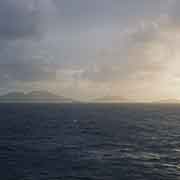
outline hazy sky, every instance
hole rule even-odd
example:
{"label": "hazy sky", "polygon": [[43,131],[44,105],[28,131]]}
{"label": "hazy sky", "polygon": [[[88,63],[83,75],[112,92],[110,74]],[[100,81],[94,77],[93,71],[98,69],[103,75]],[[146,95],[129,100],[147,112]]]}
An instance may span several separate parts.
{"label": "hazy sky", "polygon": [[106,95],[123,96],[127,97],[131,100],[140,101],[153,100],[167,98],[180,98],[180,6],[180,0],[0,0],[0,93],[16,90],[28,91],[33,90],[48,90],[65,96],[83,99],[105,96]]}

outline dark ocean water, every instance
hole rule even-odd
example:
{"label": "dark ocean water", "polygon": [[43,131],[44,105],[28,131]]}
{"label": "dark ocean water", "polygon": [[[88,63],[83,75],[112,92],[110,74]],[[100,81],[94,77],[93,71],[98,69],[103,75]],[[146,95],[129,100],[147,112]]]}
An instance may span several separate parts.
{"label": "dark ocean water", "polygon": [[122,105],[118,104],[110,105],[100,105],[91,104],[87,105],[63,104],[59,105],[55,104],[0,104],[0,179],[3,180],[176,180],[180,179],[180,105],[130,105],[126,104]]}

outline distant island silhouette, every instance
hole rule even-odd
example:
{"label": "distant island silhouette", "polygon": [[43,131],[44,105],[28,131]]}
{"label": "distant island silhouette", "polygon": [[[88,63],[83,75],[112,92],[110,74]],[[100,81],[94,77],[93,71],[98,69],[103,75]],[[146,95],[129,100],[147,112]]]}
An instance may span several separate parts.
{"label": "distant island silhouette", "polygon": [[[135,102],[129,100],[129,99],[126,98],[121,96],[104,96],[99,98],[93,99],[89,101],[78,101],[70,98],[67,98],[63,96],[60,96],[55,94],[48,91],[31,91],[31,92],[25,93],[25,92],[17,92],[18,91],[10,92],[3,95],[0,95],[0,103],[11,103],[12,101],[13,103],[138,103],[137,101]],[[144,103],[152,103],[152,104],[180,104],[180,100],[177,99],[162,99],[158,101],[152,101],[152,102],[144,102]],[[139,102],[139,103],[143,103],[143,102]]]}
{"label": "distant island silhouette", "polygon": [[10,92],[6,94],[0,96],[0,102],[3,103],[9,102],[24,103],[70,103],[75,101],[69,98],[64,98],[66,97],[56,95],[47,91],[32,91],[28,93],[20,92]]}
{"label": "distant island silhouette", "polygon": [[149,102],[147,101],[133,101],[125,97],[119,96],[103,96],[105,97],[98,98],[94,100],[94,102],[99,103],[146,103],[150,104],[148,103],[159,104],[180,104],[180,100],[178,99],[163,99],[156,101]]}
{"label": "distant island silhouette", "polygon": [[163,99],[165,100],[161,100],[156,103],[165,104],[179,104],[180,102],[180,100],[178,99]]}
{"label": "distant island silhouette", "polygon": [[99,98],[95,99],[95,102],[100,103],[123,103],[128,102],[128,99],[125,98],[120,96],[106,96]]}

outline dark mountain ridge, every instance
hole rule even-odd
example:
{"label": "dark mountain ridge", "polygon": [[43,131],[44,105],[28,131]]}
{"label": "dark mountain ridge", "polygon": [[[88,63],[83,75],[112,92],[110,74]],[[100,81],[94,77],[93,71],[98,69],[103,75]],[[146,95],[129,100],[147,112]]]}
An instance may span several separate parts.
{"label": "dark mountain ridge", "polygon": [[105,103],[115,103],[128,102],[128,99],[124,98],[125,97],[115,96],[105,96],[97,99],[95,99],[95,102],[99,102],[102,103],[100,102]]}
{"label": "dark mountain ridge", "polygon": [[47,91],[33,91],[28,93],[20,92],[10,92],[4,95],[1,95],[0,98],[0,102],[21,102],[25,103],[32,102],[48,102],[46,103],[52,102],[56,103],[73,102],[73,100],[69,98],[64,98],[66,97],[56,95]]}

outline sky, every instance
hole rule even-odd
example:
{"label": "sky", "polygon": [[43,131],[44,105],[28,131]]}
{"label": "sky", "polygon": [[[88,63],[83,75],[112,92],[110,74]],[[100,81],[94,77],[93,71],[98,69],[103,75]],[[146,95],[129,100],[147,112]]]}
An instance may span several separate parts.
{"label": "sky", "polygon": [[77,99],[84,100],[93,99],[105,96],[115,96],[124,97],[131,101],[154,101],[162,99],[180,99],[180,73],[179,69],[180,65],[180,10],[180,0],[0,0],[0,94],[12,91],[20,91],[47,90],[56,94]]}

